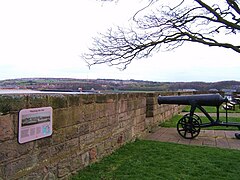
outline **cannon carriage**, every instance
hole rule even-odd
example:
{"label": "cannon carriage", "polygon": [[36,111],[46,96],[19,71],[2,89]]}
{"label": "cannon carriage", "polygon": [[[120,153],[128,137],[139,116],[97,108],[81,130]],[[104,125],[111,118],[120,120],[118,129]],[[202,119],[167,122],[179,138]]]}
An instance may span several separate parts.
{"label": "cannon carriage", "polygon": [[[231,126],[238,127],[240,130],[240,123],[232,122],[228,122],[227,109],[226,112],[226,121],[224,122],[220,121],[219,114],[219,110],[220,106],[224,103],[228,103],[228,99],[227,98],[223,98],[220,94],[201,94],[199,95],[175,96],[159,96],[158,99],[158,105],[165,104],[191,105],[189,106],[191,106],[190,112],[182,117],[178,122],[177,125],[177,130],[180,135],[184,138],[188,139],[192,139],[198,136],[200,132],[201,128],[205,127],[216,126]],[[214,116],[214,118],[205,110],[203,106],[212,106],[216,107],[216,119]],[[195,113],[196,108],[197,108],[206,116],[209,121],[208,123],[202,123],[202,121],[200,117],[196,114]]]}

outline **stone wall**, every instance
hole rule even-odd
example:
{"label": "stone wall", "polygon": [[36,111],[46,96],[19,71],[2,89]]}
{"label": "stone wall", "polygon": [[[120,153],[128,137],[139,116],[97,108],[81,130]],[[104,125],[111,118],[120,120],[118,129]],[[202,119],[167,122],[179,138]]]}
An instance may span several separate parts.
{"label": "stone wall", "polygon": [[[157,103],[157,97],[160,93],[128,93],[124,94],[71,95],[55,94],[2,95],[0,95],[0,179],[47,179],[51,178],[66,179],[82,168],[101,159],[101,158],[110,154],[125,143],[132,141],[148,132],[152,127],[157,125],[159,122],[169,118],[178,113],[181,107],[174,105],[163,105],[159,106]],[[53,107],[53,132],[52,136],[23,144],[19,144],[17,140],[18,132],[18,114],[21,109],[44,107]]]}
{"label": "stone wall", "polygon": [[157,98],[159,95],[163,96],[168,95],[173,96],[177,96],[181,94],[174,92],[163,92],[160,94],[156,92],[157,93],[147,93],[147,100],[146,119],[146,127],[151,133],[152,129],[159,125],[160,122],[163,122],[170,119],[175,115],[181,112],[184,107],[185,106],[175,105],[168,105],[164,104],[160,105],[159,106]]}

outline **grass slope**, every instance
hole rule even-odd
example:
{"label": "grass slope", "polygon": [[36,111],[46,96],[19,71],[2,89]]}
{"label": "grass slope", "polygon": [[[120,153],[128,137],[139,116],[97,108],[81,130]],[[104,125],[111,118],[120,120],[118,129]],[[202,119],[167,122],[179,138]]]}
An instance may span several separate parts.
{"label": "grass slope", "polygon": [[198,180],[215,179],[239,179],[240,170],[239,165],[240,155],[240,151],[234,150],[222,149],[206,147],[191,146],[151,141],[140,140],[133,143],[128,144],[118,150],[110,156],[105,158],[99,162],[85,168],[72,178],[74,180],[97,180],[124,179],[145,180],[167,179],[171,180],[178,179],[194,179]]}

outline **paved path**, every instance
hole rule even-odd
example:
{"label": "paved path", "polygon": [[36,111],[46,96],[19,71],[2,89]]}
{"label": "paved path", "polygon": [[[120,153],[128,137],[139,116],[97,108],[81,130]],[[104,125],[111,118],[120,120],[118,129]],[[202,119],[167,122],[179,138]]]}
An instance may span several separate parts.
{"label": "paved path", "polygon": [[236,139],[235,137],[235,133],[239,131],[233,131],[213,130],[201,130],[199,135],[194,139],[185,139],[180,136],[177,131],[176,128],[163,128],[161,127],[153,133],[148,134],[144,139],[151,140],[153,140],[165,142],[171,142],[181,144],[193,145],[206,146],[216,147],[223,148],[236,149],[240,150],[240,139]]}

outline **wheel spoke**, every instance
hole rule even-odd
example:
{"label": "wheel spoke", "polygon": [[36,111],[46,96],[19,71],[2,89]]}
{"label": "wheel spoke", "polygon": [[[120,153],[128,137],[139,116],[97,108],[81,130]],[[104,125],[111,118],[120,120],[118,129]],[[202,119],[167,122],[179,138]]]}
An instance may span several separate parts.
{"label": "wheel spoke", "polygon": [[193,139],[193,132],[191,130],[191,136]]}
{"label": "wheel spoke", "polygon": [[185,130],[184,137],[186,137],[187,130],[186,132]]}
{"label": "wheel spoke", "polygon": [[178,124],[182,125],[186,125],[186,123],[179,122],[181,123]]}
{"label": "wheel spoke", "polygon": [[196,132],[197,131],[195,127],[193,125],[192,130],[192,131]]}

